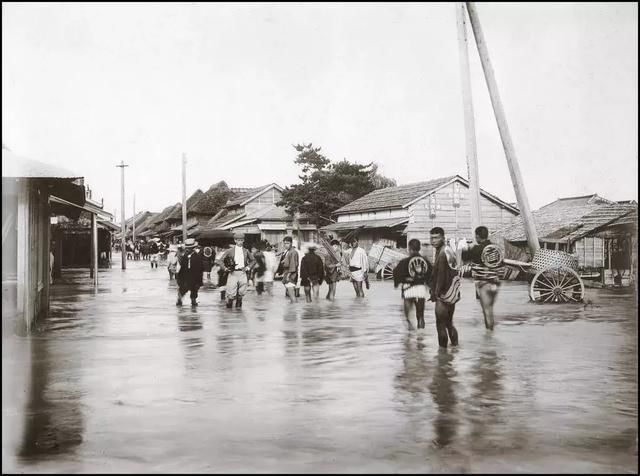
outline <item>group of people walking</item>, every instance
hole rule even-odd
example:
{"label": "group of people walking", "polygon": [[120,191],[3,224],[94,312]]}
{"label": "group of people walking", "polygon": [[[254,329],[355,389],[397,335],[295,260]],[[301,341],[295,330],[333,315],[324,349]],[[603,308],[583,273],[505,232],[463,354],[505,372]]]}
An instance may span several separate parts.
{"label": "group of people walking", "polygon": [[430,230],[430,243],[435,249],[435,257],[433,265],[420,254],[421,244],[419,240],[413,239],[408,242],[409,256],[398,263],[394,270],[394,286],[401,289],[405,317],[411,330],[415,319],[418,329],[425,327],[424,314],[427,299],[434,302],[436,327],[440,346],[446,348],[449,342],[455,347],[458,343],[458,331],[452,323],[456,304],[460,299],[461,269],[462,262],[470,262],[477,295],[483,311],[485,327],[491,331],[494,326],[493,307],[504,267],[489,268],[482,260],[482,253],[491,242],[488,238],[488,228],[481,226],[475,229],[476,244],[469,247],[464,239],[459,242],[456,251],[446,245],[445,232],[441,227],[435,227]]}
{"label": "group of people walking", "polygon": [[[270,245],[252,247],[251,251],[244,247],[244,235],[236,232],[233,244],[217,258],[206,256],[193,238],[187,239],[181,248],[172,250],[167,261],[170,278],[176,277],[178,288],[176,305],[180,306],[185,295],[190,292],[191,306],[197,306],[198,291],[203,284],[203,272],[210,273],[213,263],[219,266],[219,285],[223,287],[221,298],[228,308],[241,308],[249,283],[253,280],[258,296],[265,292],[272,296],[275,275],[281,275],[287,299],[292,303],[298,300],[300,288],[304,288],[306,302],[320,299],[320,286],[325,281],[328,285],[327,300],[335,299],[337,284],[341,279],[350,279],[357,297],[364,297],[364,289],[370,288],[368,278],[369,262],[366,252],[361,248],[357,236],[350,239],[350,253],[344,253],[339,240],[332,240],[330,244],[333,251],[323,258],[317,253],[318,245],[309,244],[302,259],[290,236],[284,237],[282,254],[277,255]],[[482,307],[486,329],[492,330],[494,325],[493,308],[503,268],[497,267],[490,268],[482,262],[482,252],[490,243],[487,227],[481,226],[475,229],[476,244],[470,247],[465,240],[461,240],[455,250],[446,244],[445,231],[438,226],[430,230],[430,244],[435,248],[435,257],[432,263],[421,255],[421,242],[415,238],[408,242],[409,256],[397,263],[393,274],[395,288],[400,287],[405,317],[411,330],[415,321],[419,330],[425,328],[425,309],[427,301],[434,302],[435,322],[440,346],[458,345],[458,333],[453,321],[456,303],[460,300],[461,268],[463,263],[470,263],[477,296]]]}

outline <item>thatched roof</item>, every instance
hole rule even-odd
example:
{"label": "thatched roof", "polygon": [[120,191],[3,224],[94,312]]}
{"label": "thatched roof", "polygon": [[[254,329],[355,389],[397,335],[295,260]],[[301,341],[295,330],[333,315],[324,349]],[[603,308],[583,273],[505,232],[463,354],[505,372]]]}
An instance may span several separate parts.
{"label": "thatched roof", "polygon": [[[615,220],[631,213],[635,207],[634,205],[616,203],[593,194],[588,196],[561,198],[533,212],[534,223],[540,240],[565,241],[574,241]],[[517,217],[514,223],[496,231],[495,234],[513,242],[526,241],[526,237],[522,217]]]}
{"label": "thatched roof", "polygon": [[[192,210],[193,207],[204,197],[204,193],[199,189],[198,189],[188,198],[186,203],[187,213]],[[171,212],[165,219],[168,220],[182,220],[182,203],[179,203],[179,207],[175,207]]]}
{"label": "thatched roof", "polygon": [[154,224],[161,222],[167,219],[167,218],[176,208],[177,207],[181,207],[180,201],[174,205],[171,205],[162,210],[158,215],[156,215],[152,222]]}
{"label": "thatched roof", "polygon": [[82,178],[82,175],[67,170],[57,165],[50,164],[17,155],[3,146],[2,151],[2,177],[31,178],[56,178],[75,179]]}
{"label": "thatched roof", "polygon": [[214,184],[204,193],[202,197],[188,212],[198,213],[196,214],[215,215],[223,207],[224,207],[229,199],[233,197],[234,193],[227,185],[224,181],[217,182],[219,183]]}

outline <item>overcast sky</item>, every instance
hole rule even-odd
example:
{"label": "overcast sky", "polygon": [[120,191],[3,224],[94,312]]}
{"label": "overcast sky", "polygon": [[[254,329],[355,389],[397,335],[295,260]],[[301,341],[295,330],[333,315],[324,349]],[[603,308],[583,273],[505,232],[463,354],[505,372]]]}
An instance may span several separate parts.
{"label": "overcast sky", "polygon": [[[181,199],[181,153],[188,155],[187,194],[223,179],[231,186],[256,186],[272,182],[287,185],[297,181],[293,144],[306,141],[322,147],[329,159],[379,163],[381,172],[403,184],[459,173],[466,177],[464,126],[454,4],[2,4],[2,141],[17,154],[63,166],[84,176],[97,198],[104,197],[107,211],[120,210],[120,159],[126,162],[127,215],[131,214],[134,191],[137,210],[157,211]],[[561,196],[597,193],[614,200],[637,199],[638,36],[637,3],[527,4],[481,4],[477,6],[530,202],[534,209]],[[516,201],[475,45],[470,42],[470,56],[481,187],[508,201]]]}

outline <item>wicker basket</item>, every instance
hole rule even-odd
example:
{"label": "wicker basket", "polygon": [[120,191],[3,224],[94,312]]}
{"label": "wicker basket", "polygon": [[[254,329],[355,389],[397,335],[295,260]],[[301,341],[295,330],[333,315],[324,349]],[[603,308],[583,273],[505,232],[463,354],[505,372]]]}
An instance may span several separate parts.
{"label": "wicker basket", "polygon": [[562,267],[571,269],[577,272],[578,268],[578,259],[573,255],[562,251],[545,249],[539,249],[534,256],[531,265],[537,271],[541,271],[546,269]]}

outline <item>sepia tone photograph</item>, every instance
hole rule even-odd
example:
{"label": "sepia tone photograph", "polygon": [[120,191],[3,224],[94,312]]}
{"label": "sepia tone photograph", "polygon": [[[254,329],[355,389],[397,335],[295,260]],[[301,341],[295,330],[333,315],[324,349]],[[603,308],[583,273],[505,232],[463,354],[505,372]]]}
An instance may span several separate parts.
{"label": "sepia tone photograph", "polygon": [[638,474],[638,3],[416,2],[315,3],[257,2],[124,3],[2,2],[2,474],[181,473],[226,474]]}

